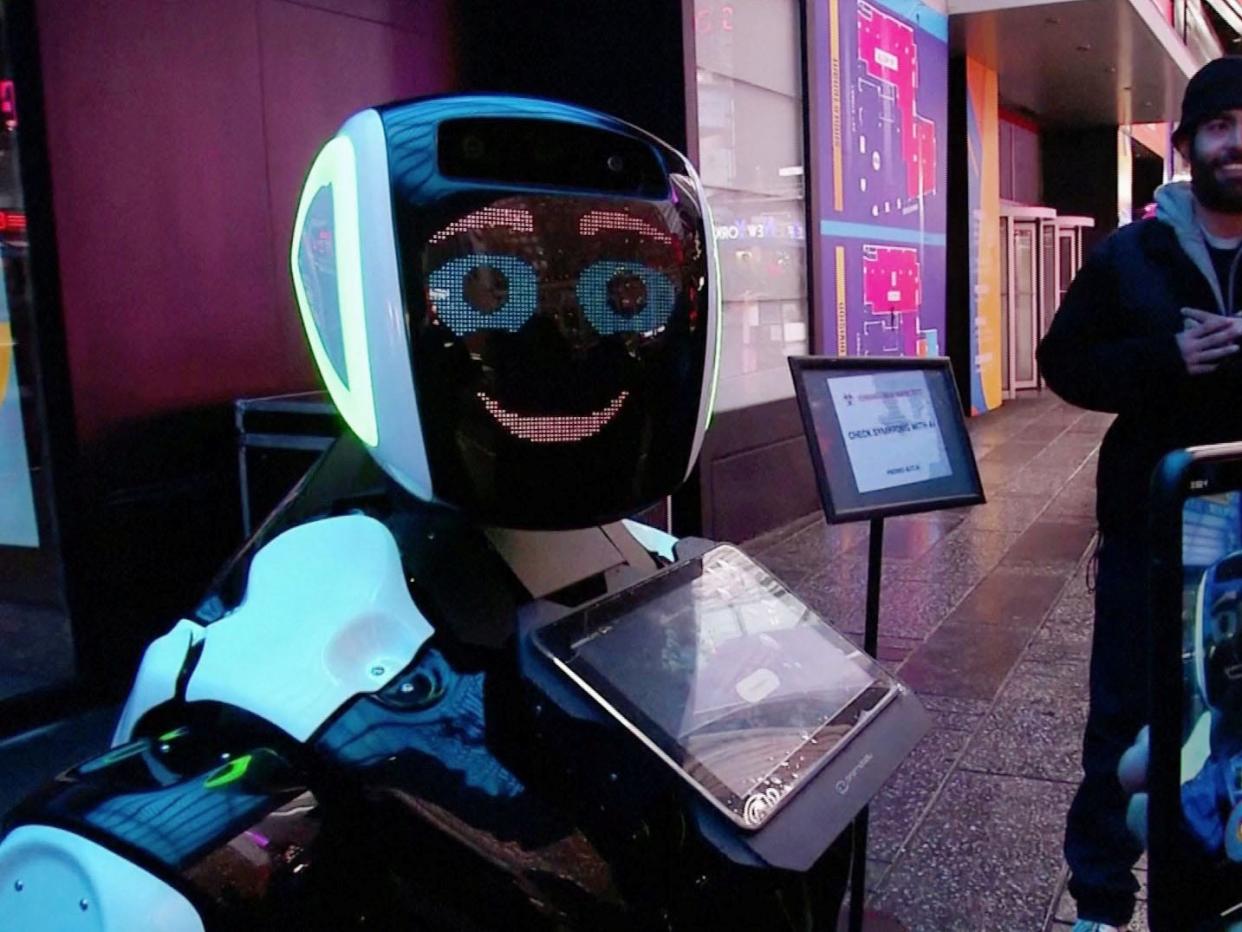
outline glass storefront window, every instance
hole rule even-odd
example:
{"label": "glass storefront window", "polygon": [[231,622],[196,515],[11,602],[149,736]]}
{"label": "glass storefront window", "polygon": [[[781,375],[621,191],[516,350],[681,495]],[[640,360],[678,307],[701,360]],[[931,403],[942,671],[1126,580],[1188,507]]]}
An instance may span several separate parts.
{"label": "glass storefront window", "polygon": [[694,24],[700,171],[710,201],[720,255],[724,312],[717,410],[730,410],[793,395],[786,357],[808,350],[803,105],[801,12],[798,0],[696,0]]}
{"label": "glass storefront window", "polygon": [[8,51],[14,41],[4,7],[0,3],[0,700],[62,681],[74,675],[73,643],[61,591],[60,568],[50,501],[35,339],[38,321],[32,291],[26,200],[21,181],[22,134],[21,89],[15,83]]}

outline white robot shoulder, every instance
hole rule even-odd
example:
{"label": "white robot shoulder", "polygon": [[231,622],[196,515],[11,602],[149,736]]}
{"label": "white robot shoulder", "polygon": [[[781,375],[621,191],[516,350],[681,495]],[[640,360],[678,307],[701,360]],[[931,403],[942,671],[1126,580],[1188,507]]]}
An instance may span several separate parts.
{"label": "white robot shoulder", "polygon": [[186,701],[215,701],[243,709],[274,724],[299,741],[306,741],[330,716],[353,696],[379,690],[413,659],[434,631],[411,599],[396,542],[384,524],[366,516],[354,515],[317,520],[284,532],[257,552],[250,567],[245,597],[234,611],[207,627],[184,620],[149,646],[114,736],[114,745],[130,740],[144,713],[175,696],[191,650],[201,652],[183,686]]}

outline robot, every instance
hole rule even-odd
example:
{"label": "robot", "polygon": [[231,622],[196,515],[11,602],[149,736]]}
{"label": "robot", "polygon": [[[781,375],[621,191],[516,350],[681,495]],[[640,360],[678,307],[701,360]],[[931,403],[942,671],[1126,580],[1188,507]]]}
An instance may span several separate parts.
{"label": "robot", "polygon": [[[838,821],[791,810],[749,837],[704,804],[667,767],[541,664],[526,634],[707,550],[710,542],[675,538],[627,519],[667,497],[691,472],[711,409],[720,324],[713,235],[703,190],[690,162],[657,139],[616,119],[569,105],[516,97],[454,96],[396,103],[359,112],[322,149],[306,177],[290,254],[298,306],[315,362],[349,429],[219,576],[198,608],[148,647],[108,752],[68,771],[9,815],[0,849],[0,929],[201,929],[834,928],[847,871],[849,810]],[[821,798],[845,798],[866,768],[887,774],[918,738],[915,733],[850,765],[849,780],[823,779]]]}

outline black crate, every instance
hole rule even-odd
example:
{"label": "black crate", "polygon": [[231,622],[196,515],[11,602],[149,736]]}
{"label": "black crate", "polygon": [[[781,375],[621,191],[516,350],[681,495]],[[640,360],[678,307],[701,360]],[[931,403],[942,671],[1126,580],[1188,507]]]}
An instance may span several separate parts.
{"label": "black crate", "polygon": [[325,391],[236,400],[235,405],[243,537],[248,538],[321,455],[346,428],[338,412]]}

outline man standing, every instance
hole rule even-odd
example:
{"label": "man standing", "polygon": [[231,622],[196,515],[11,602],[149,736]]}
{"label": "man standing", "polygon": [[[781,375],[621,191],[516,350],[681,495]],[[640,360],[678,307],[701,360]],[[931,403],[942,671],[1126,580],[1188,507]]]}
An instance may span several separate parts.
{"label": "man standing", "polygon": [[1083,746],[1084,777],[1068,814],[1065,848],[1079,920],[1074,932],[1098,932],[1124,928],[1132,915],[1137,884],[1131,870],[1141,851],[1125,826],[1126,801],[1116,775],[1119,759],[1148,718],[1146,602],[1148,491],[1152,469],[1166,452],[1189,445],[1242,439],[1242,317],[1236,316],[1242,301],[1242,57],[1225,57],[1208,63],[1188,82],[1173,142],[1192,169],[1192,182],[1164,184],[1156,193],[1157,215],[1118,229],[1096,249],[1078,273],[1037,353],[1043,376],[1057,394],[1075,405],[1118,414],[1101,446],[1097,479],[1098,545],[1089,711]]}

